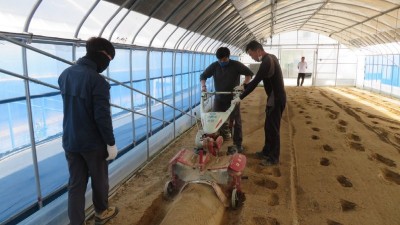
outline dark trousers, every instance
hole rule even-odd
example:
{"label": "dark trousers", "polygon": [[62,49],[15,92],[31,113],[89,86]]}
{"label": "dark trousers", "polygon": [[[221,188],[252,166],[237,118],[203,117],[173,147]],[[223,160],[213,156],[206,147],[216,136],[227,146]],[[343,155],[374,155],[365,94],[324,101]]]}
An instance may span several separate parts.
{"label": "dark trousers", "polygon": [[[233,121],[234,121],[233,132],[233,144],[236,145],[242,145],[243,136],[242,131],[242,126],[240,110],[240,104],[237,104],[235,108],[231,114],[229,119]],[[230,107],[231,103],[231,99],[227,99],[229,100],[215,100],[214,103],[213,110],[216,112],[223,112],[225,111]]]}
{"label": "dark trousers", "polygon": [[91,177],[92,195],[92,199],[95,211],[98,212],[102,212],[108,208],[108,193],[109,189],[108,170],[108,162],[105,160],[107,151],[91,151],[89,152],[76,153],[74,152],[65,152],[66,158],[68,163],[69,175],[70,173],[68,188],[68,214],[70,221],[70,225],[82,225],[85,220],[85,194],[89,177]]}
{"label": "dark trousers", "polygon": [[301,82],[300,86],[302,86],[304,82],[305,77],[305,73],[298,73],[297,84],[298,87],[299,85],[300,81],[299,83],[300,79],[301,77]]}
{"label": "dark trousers", "polygon": [[269,157],[272,161],[279,162],[280,152],[280,125],[282,114],[285,108],[285,103],[281,103],[277,104],[273,107],[267,106],[266,109],[266,115],[264,127],[265,137],[265,144],[263,148],[263,154]]}

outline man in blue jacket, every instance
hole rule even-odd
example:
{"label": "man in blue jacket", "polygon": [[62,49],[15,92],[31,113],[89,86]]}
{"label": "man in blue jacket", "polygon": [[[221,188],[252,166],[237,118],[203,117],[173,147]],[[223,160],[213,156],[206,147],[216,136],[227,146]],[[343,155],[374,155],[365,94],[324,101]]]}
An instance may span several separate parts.
{"label": "man in blue jacket", "polygon": [[91,177],[91,183],[93,194],[92,198],[95,211],[95,225],[104,224],[109,220],[117,215],[118,211],[117,207],[108,207],[109,182],[108,177],[108,160],[114,159],[117,155],[117,149],[113,132],[112,121],[110,109],[110,85],[99,73],[103,72],[108,66],[110,62],[115,56],[115,50],[112,44],[108,40],[98,37],[92,37],[86,43],[86,55],[78,60],[76,64],[71,66],[63,71],[58,80],[63,102],[64,115],[63,122],[63,131],[62,144],[64,148],[70,174],[68,188],[68,214],[71,225],[81,225],[85,223],[85,194],[89,176]]}
{"label": "man in blue jacket", "polygon": [[[213,77],[215,89],[216,92],[232,92],[234,88],[240,85],[240,81],[241,75],[245,75],[244,84],[247,84],[251,79],[253,72],[245,65],[238,61],[229,59],[230,55],[230,50],[226,47],[220,47],[216,53],[217,61],[208,66],[200,76],[200,81],[202,86],[201,90],[205,92],[207,91],[206,84],[206,79]],[[236,152],[242,153],[244,149],[242,145],[243,136],[242,131],[242,126],[240,110],[240,105],[237,105],[232,113],[230,117],[234,120],[233,141],[234,147],[232,152],[227,152],[230,154]],[[224,112],[231,106],[232,95],[227,95],[221,94],[215,96],[213,108],[214,112]],[[225,139],[228,139],[227,131],[228,127],[227,122],[219,129]]]}

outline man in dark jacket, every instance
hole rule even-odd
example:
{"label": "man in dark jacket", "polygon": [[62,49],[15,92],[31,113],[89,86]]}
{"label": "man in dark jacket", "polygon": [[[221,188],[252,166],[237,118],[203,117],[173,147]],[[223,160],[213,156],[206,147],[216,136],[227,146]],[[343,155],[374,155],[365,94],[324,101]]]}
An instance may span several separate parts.
{"label": "man in dark jacket", "polygon": [[112,121],[110,109],[110,85],[99,73],[103,72],[108,66],[110,62],[115,56],[115,50],[112,44],[108,40],[98,37],[92,37],[86,43],[86,55],[78,60],[76,64],[71,66],[63,71],[58,80],[63,102],[64,111],[62,144],[64,148],[70,174],[68,188],[68,213],[71,225],[82,225],[85,221],[85,194],[89,176],[91,177],[91,183],[93,194],[92,198],[95,211],[95,224],[104,224],[109,220],[117,215],[118,211],[117,207],[108,207],[108,200],[109,185],[108,174],[108,160],[114,159],[117,155],[117,149],[113,132]]}
{"label": "man in dark jacket", "polygon": [[[240,62],[229,59],[230,51],[227,47],[221,47],[216,51],[216,56],[218,60],[207,67],[204,72],[200,75],[200,79],[202,87],[202,92],[207,91],[206,85],[205,83],[208,78],[213,77],[215,89],[216,92],[232,92],[236,86],[240,86],[240,79],[241,75],[245,75],[244,84],[247,84],[250,80],[253,73],[250,69]],[[234,130],[233,135],[234,151],[243,152],[242,141],[242,127],[240,109],[240,105],[237,105],[233,111],[231,116],[234,121]],[[214,106],[213,110],[217,112],[224,112],[230,107],[232,99],[232,95],[219,94],[215,96]],[[227,139],[227,131],[223,131],[227,128],[226,122],[220,129],[225,139]],[[234,153],[233,151],[228,153]]]}
{"label": "man in dark jacket", "polygon": [[263,81],[265,91],[267,95],[266,115],[264,128],[265,134],[265,144],[261,152],[255,153],[262,159],[261,164],[267,166],[275,165],[279,164],[280,148],[280,123],[283,111],[284,111],[286,103],[286,96],[281,68],[278,60],[274,55],[265,53],[262,45],[256,41],[251,41],[246,47],[246,51],[252,58],[254,60],[261,63],[258,71],[253,80],[249,83],[247,85],[244,91],[239,97],[232,100],[232,103],[238,103],[255,89],[258,84]]}

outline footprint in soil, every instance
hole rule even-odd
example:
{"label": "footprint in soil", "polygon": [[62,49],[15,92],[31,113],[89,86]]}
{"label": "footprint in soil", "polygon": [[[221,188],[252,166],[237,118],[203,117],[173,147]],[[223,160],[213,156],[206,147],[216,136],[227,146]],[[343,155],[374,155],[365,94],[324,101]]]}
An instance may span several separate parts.
{"label": "footprint in soil", "polygon": [[371,155],[371,158],[379,162],[383,163],[388,166],[392,167],[396,167],[396,165],[395,161],[392,160],[381,155],[377,153],[375,153]]}
{"label": "footprint in soil", "polygon": [[365,150],[364,146],[360,143],[353,142],[349,142],[351,143],[349,144],[352,149],[354,149],[358,151],[365,151]]}
{"label": "footprint in soil", "polygon": [[265,187],[272,190],[276,189],[278,187],[278,183],[272,180],[266,178],[259,180],[255,181],[255,184],[259,186]]}
{"label": "footprint in soil", "polygon": [[358,205],[354,203],[346,200],[341,199],[340,202],[343,213],[344,212],[355,210],[357,206]]}
{"label": "footprint in soil", "polygon": [[312,124],[312,122],[310,121],[306,121],[306,124]]}
{"label": "footprint in soil", "polygon": [[274,193],[270,195],[268,199],[268,205],[270,206],[274,206],[279,205],[279,196],[275,193]]}
{"label": "footprint in soil", "polygon": [[321,130],[319,128],[315,127],[313,127],[312,130],[315,131],[319,132]]}
{"label": "footprint in soil", "polygon": [[333,114],[329,114],[329,118],[333,120],[336,119],[337,119],[337,115]]}
{"label": "footprint in soil", "polygon": [[280,224],[277,220],[276,218],[268,217],[267,218],[263,217],[253,217],[253,219],[254,225],[280,225]]}
{"label": "footprint in soil", "polygon": [[394,134],[394,135],[396,142],[400,144],[400,134],[398,133]]}
{"label": "footprint in soil", "polygon": [[397,183],[395,184],[400,185],[400,174],[397,173],[386,168],[383,168],[382,171],[383,177],[387,180],[393,183]]}
{"label": "footprint in soil", "polygon": [[339,124],[343,126],[347,126],[348,124],[349,123],[343,120],[339,120]]}
{"label": "footprint in soil", "polygon": [[336,128],[339,132],[344,133],[346,132],[346,127],[345,126],[337,125]]}
{"label": "footprint in soil", "polygon": [[276,177],[281,177],[281,172],[279,168],[273,168],[272,173],[273,176]]}
{"label": "footprint in soil", "polygon": [[312,135],[311,139],[312,138],[314,140],[318,140],[319,138],[320,137],[316,135]]}
{"label": "footprint in soil", "polygon": [[280,169],[276,167],[272,168],[263,166],[256,166],[258,167],[254,168],[254,172],[258,174],[269,175],[271,175],[275,177],[281,177],[281,173]]}
{"label": "footprint in soil", "polygon": [[331,145],[326,144],[324,144],[323,147],[324,151],[328,151],[331,152],[335,150],[330,146]]}
{"label": "footprint in soil", "polygon": [[323,157],[323,158],[320,159],[320,165],[325,166],[329,166],[330,164],[330,163],[329,159]]}
{"label": "footprint in soil", "polygon": [[343,225],[343,224],[333,220],[327,219],[327,224],[330,225]]}
{"label": "footprint in soil", "polygon": [[349,134],[348,138],[351,140],[359,142],[360,140],[361,142],[361,140],[360,136],[359,136],[355,134]]}
{"label": "footprint in soil", "polygon": [[344,176],[342,175],[336,177],[338,182],[344,187],[351,187],[353,186],[350,180]]}
{"label": "footprint in soil", "polygon": [[337,119],[337,118],[339,114],[340,113],[336,111],[329,108],[325,108],[325,110],[329,112],[328,117],[333,120]]}

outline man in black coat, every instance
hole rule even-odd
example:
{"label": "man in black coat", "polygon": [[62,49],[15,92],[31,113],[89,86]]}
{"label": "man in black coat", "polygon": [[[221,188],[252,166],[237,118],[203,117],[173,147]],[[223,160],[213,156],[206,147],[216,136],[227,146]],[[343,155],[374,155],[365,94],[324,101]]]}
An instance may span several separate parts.
{"label": "man in black coat", "polygon": [[85,223],[85,194],[89,176],[91,177],[91,183],[93,194],[92,198],[95,211],[95,224],[104,224],[109,220],[117,215],[118,211],[117,207],[108,207],[109,182],[108,177],[108,160],[114,159],[118,153],[113,132],[112,121],[110,109],[110,84],[98,73],[102,72],[109,66],[110,61],[115,57],[115,50],[112,44],[108,40],[98,37],[92,37],[86,43],[86,55],[78,60],[76,64],[71,66],[63,71],[58,80],[59,85],[63,101],[64,116],[63,121],[63,131],[62,144],[64,148],[70,174],[68,186],[68,214],[71,225],[81,225]]}
{"label": "man in black coat", "polygon": [[264,127],[265,137],[265,143],[262,151],[255,153],[262,159],[261,164],[266,166],[279,165],[280,149],[280,123],[283,111],[284,111],[286,103],[286,95],[281,68],[278,59],[273,55],[265,52],[262,45],[256,41],[251,41],[246,47],[246,51],[252,58],[254,60],[261,63],[258,71],[252,81],[248,83],[243,93],[239,97],[232,100],[233,103],[238,103],[255,89],[260,82],[263,81],[265,91],[268,97],[266,107],[266,115]]}

